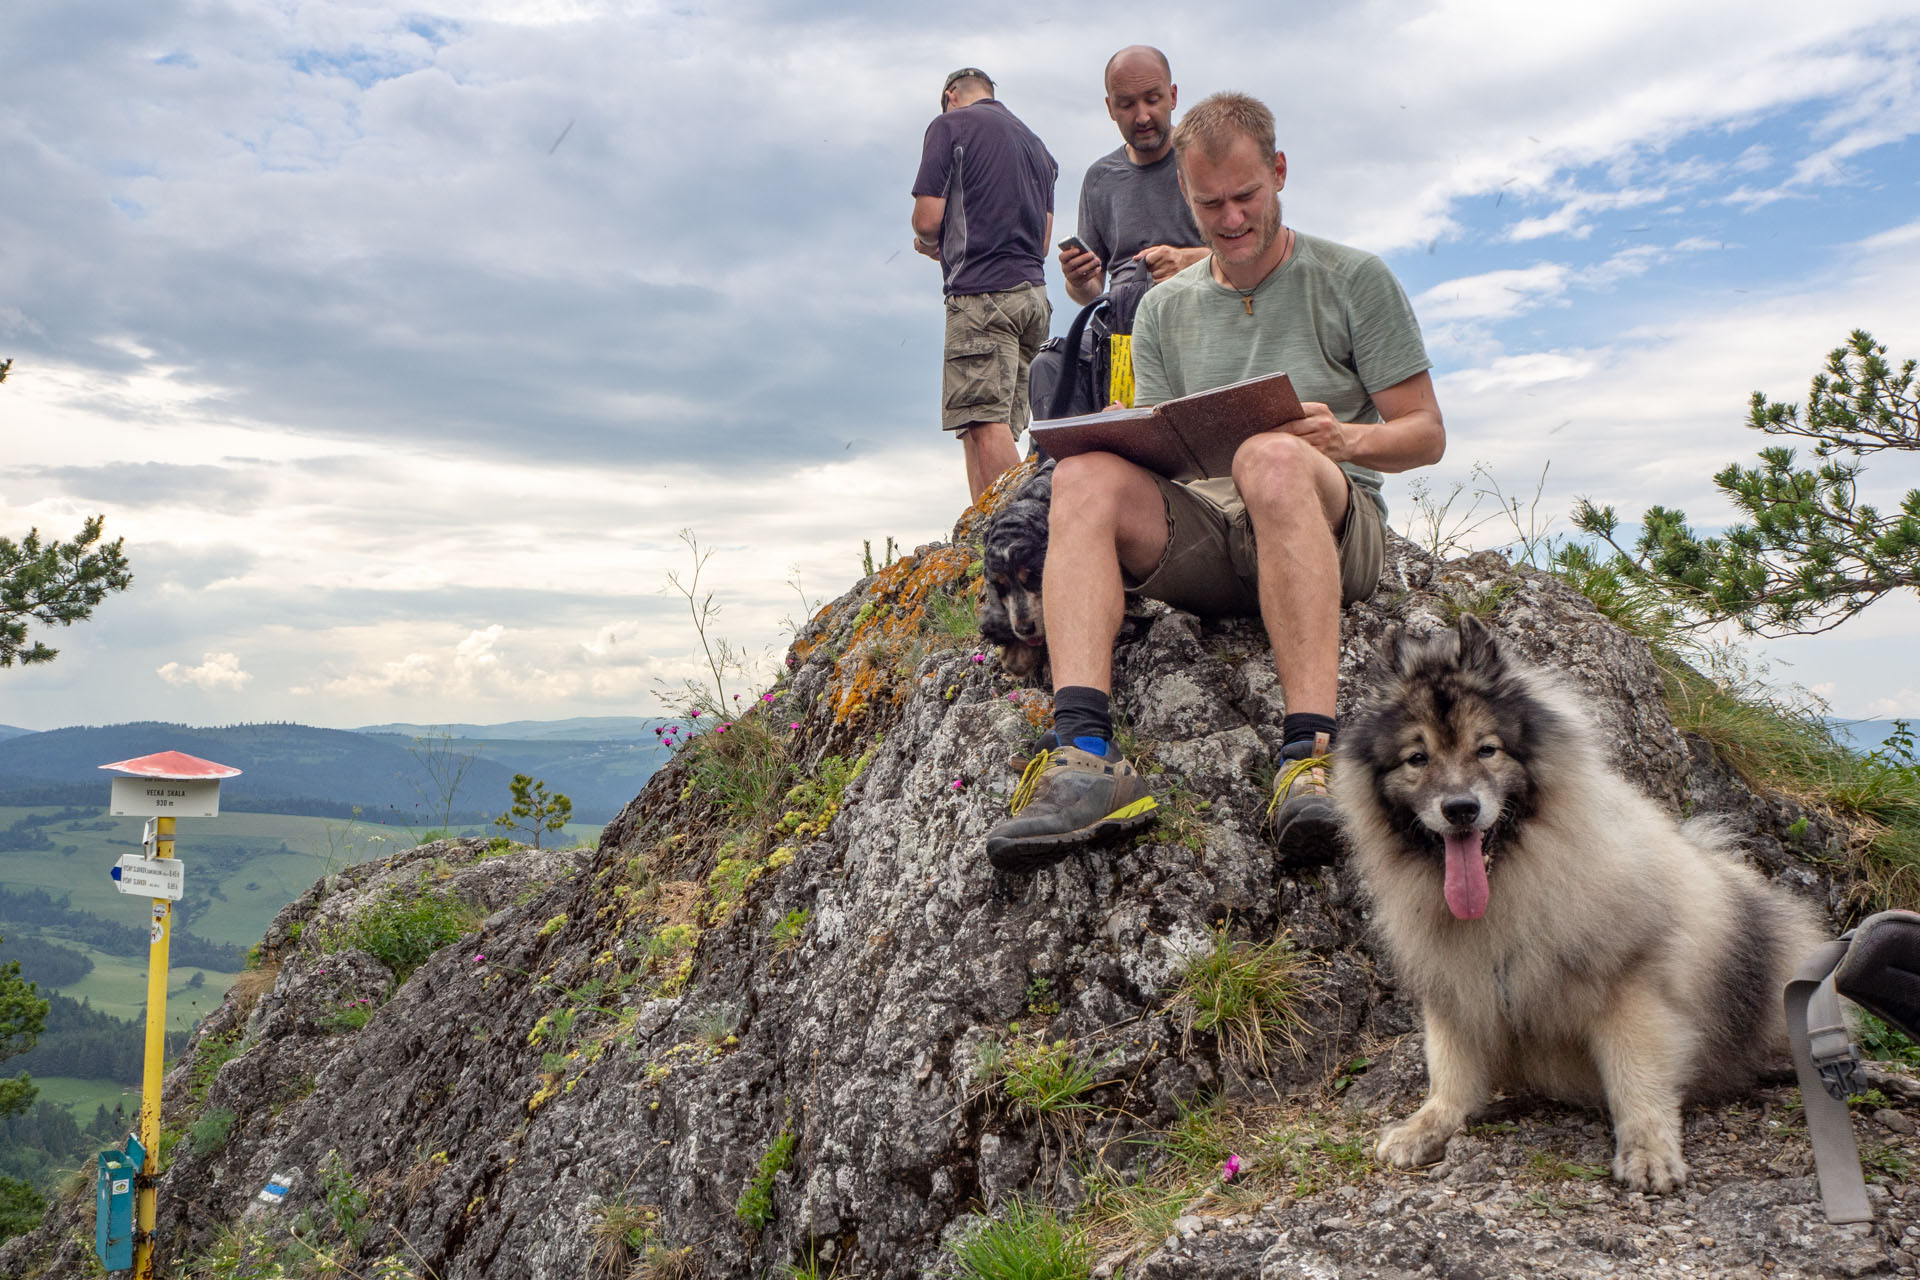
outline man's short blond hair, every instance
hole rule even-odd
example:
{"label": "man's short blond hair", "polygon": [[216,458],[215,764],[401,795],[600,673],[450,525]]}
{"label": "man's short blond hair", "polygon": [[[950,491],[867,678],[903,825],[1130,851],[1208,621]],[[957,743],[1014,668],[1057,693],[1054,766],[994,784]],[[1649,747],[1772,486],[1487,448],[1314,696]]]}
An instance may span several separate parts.
{"label": "man's short blond hair", "polygon": [[1187,111],[1173,132],[1172,143],[1177,165],[1182,164],[1188,148],[1197,147],[1210,158],[1221,156],[1237,138],[1251,138],[1262,157],[1270,157],[1276,152],[1274,116],[1265,105],[1250,95],[1228,91],[1211,95]]}

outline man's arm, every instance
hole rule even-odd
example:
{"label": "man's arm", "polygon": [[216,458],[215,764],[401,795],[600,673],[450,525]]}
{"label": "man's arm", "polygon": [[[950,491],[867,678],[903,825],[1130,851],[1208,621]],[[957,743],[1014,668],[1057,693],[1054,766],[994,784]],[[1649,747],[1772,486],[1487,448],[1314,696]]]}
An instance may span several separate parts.
{"label": "man's arm", "polygon": [[1445,449],[1445,431],[1429,373],[1424,371],[1371,395],[1384,420],[1378,423],[1338,423],[1324,404],[1313,402],[1303,404],[1308,416],[1285,425],[1280,429],[1302,437],[1335,462],[1351,462],[1386,473],[1397,473],[1438,462]]}
{"label": "man's arm", "polygon": [[1139,261],[1148,267],[1155,282],[1161,282],[1196,262],[1206,258],[1211,250],[1203,246],[1195,247],[1183,247],[1161,244],[1147,247],[1134,255],[1134,260]]}
{"label": "man's arm", "polygon": [[1063,247],[1059,252],[1059,260],[1068,296],[1077,304],[1085,306],[1103,293],[1105,288],[1105,272],[1099,256],[1091,250],[1077,251]]}
{"label": "man's arm", "polygon": [[938,260],[941,230],[943,225],[946,201],[944,197],[925,195],[914,196],[914,205],[910,220],[915,237],[915,250],[925,256]]}

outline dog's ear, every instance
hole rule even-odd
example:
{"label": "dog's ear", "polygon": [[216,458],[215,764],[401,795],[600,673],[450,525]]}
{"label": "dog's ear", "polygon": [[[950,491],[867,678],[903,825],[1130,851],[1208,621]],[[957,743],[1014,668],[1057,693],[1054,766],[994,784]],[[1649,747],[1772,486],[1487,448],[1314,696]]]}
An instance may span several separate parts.
{"label": "dog's ear", "polygon": [[1398,675],[1403,669],[1403,660],[1409,631],[1401,625],[1388,634],[1375,648],[1376,671]]}
{"label": "dog's ear", "polygon": [[1478,617],[1470,613],[1462,613],[1455,624],[1460,646],[1461,666],[1482,670],[1491,674],[1499,672],[1504,665],[1498,640]]}

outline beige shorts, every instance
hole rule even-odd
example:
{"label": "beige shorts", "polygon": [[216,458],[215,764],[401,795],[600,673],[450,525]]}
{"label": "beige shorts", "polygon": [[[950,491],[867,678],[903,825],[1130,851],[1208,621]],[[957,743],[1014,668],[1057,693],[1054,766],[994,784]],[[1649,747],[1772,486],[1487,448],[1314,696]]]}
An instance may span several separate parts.
{"label": "beige shorts", "polygon": [[[1204,617],[1259,616],[1257,549],[1248,511],[1236,496],[1224,503],[1186,484],[1155,476],[1166,505],[1169,539],[1160,563],[1147,578],[1135,583],[1128,574],[1128,591]],[[1343,606],[1369,598],[1377,587],[1384,563],[1384,518],[1376,501],[1359,491],[1349,476],[1347,516],[1337,538]]]}
{"label": "beige shorts", "polygon": [[1051,317],[1050,305],[1043,287],[1027,284],[1010,290],[968,295],[951,295],[946,298],[942,427],[955,432],[979,423],[1007,423],[1017,437],[1028,422],[1028,374],[1031,361],[1047,338]]}

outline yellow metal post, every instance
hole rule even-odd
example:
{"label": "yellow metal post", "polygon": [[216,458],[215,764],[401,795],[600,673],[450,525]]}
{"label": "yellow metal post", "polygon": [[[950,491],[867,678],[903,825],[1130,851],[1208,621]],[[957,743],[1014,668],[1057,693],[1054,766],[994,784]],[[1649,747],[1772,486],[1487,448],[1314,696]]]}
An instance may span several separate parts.
{"label": "yellow metal post", "polygon": [[[136,1183],[135,1280],[152,1280],[154,1273],[153,1252],[156,1217],[156,1182],[160,1153],[161,1082],[163,1077],[172,903],[166,899],[152,899],[153,926],[150,941],[145,1052],[139,1137],[146,1157]],[[155,856],[161,860],[174,857],[175,818],[162,816],[157,819]]]}

